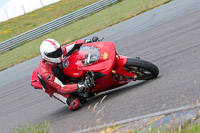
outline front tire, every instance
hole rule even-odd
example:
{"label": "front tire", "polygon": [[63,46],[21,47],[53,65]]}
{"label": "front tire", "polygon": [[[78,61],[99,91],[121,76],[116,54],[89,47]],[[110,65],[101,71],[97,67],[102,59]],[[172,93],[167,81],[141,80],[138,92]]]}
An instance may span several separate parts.
{"label": "front tire", "polygon": [[136,58],[137,59],[132,58],[128,58],[126,63],[125,68],[130,72],[131,72],[135,73],[136,77],[135,80],[149,80],[157,77],[159,73],[159,70],[157,66],[150,62]]}

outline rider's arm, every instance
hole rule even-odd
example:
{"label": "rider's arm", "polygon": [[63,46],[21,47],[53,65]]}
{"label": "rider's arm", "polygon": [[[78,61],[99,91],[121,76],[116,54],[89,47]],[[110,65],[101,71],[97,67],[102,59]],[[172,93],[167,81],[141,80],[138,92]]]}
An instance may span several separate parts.
{"label": "rider's arm", "polygon": [[56,77],[52,74],[50,73],[42,73],[44,74],[40,75],[42,79],[46,82],[46,85],[51,87],[55,89],[59,92],[64,94],[73,92],[77,92],[77,84],[71,84],[65,85]]}
{"label": "rider's arm", "polygon": [[80,46],[83,44],[90,43],[93,41],[89,40],[78,40],[76,41],[75,41],[69,44],[62,47],[64,55],[65,54],[66,54],[80,48]]}
{"label": "rider's arm", "polygon": [[99,41],[99,38],[96,36],[95,36],[91,39],[79,40],[75,41],[68,45],[66,45],[62,47],[63,49],[63,53],[66,54],[74,50],[79,49],[82,44],[90,43]]}

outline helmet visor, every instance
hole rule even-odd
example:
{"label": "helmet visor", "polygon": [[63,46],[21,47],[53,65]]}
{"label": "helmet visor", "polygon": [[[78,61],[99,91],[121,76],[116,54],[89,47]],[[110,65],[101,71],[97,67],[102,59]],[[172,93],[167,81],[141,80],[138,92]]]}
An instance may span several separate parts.
{"label": "helmet visor", "polygon": [[61,57],[63,53],[61,47],[60,48],[53,52],[49,53],[45,53],[46,56],[50,58],[57,58]]}

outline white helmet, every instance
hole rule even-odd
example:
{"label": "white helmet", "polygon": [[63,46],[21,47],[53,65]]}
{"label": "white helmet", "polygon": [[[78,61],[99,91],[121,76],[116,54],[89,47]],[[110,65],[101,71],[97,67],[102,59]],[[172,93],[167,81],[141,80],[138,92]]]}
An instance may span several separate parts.
{"label": "white helmet", "polygon": [[60,45],[56,40],[52,39],[48,39],[44,40],[40,46],[40,51],[43,58],[48,61],[54,63],[61,63],[61,62],[63,58],[63,53]]}

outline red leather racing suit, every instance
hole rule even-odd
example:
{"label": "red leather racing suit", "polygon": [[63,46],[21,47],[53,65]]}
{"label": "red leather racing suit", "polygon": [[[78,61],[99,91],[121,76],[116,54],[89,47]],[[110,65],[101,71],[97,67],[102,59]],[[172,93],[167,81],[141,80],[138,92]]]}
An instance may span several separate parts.
{"label": "red leather racing suit", "polygon": [[[69,93],[73,92],[76,92],[77,90],[77,83],[72,84],[68,84],[64,85],[60,79],[59,81],[59,78],[55,76],[52,70],[57,66],[57,64],[53,65],[49,63],[43,59],[42,60],[39,65],[37,73],[44,90],[45,90],[45,92],[49,94],[51,97],[55,95],[53,94],[58,94],[64,96],[62,97],[68,98],[71,94]],[[67,53],[71,52],[81,46],[81,44],[84,44],[85,42],[85,40],[79,40],[67,45],[66,45],[62,47],[63,55],[64,57]],[[71,98],[70,97],[71,101],[67,101],[68,106],[70,106],[71,102],[76,98]],[[79,106],[80,105],[74,104],[75,106]],[[59,100],[61,99],[56,98]],[[61,101],[63,102],[62,99]]]}

